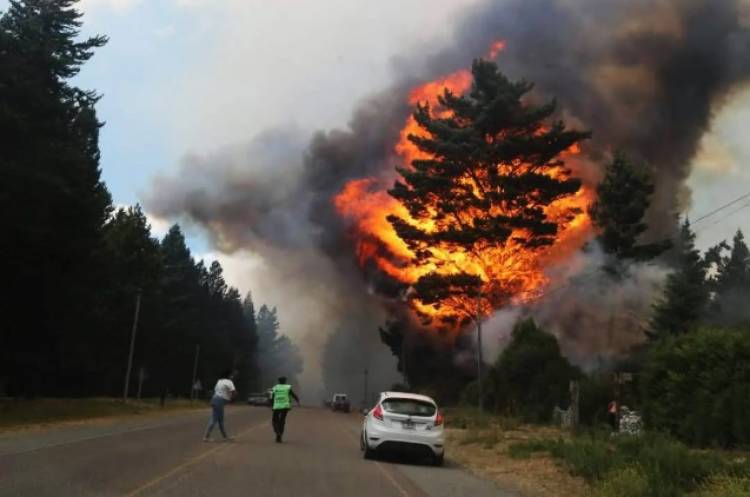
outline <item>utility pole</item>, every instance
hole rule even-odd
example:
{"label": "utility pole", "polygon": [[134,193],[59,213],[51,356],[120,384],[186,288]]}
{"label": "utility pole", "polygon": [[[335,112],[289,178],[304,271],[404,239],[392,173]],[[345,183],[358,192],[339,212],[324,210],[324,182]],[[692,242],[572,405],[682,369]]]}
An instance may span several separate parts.
{"label": "utility pole", "polygon": [[145,369],[142,365],[139,370],[139,380],[137,394],[137,398],[140,402],[142,390],[142,385],[146,375]]}
{"label": "utility pole", "polygon": [[191,403],[194,399],[195,395],[195,390],[197,371],[198,362],[199,358],[200,347],[197,343],[193,369],[191,385]]}
{"label": "utility pole", "polygon": [[403,379],[403,383],[405,387],[409,387],[407,372],[407,365],[406,342],[406,334],[404,334],[404,338],[402,339],[401,350],[401,362]]}
{"label": "utility pole", "polygon": [[477,332],[477,349],[478,393],[479,398],[478,399],[479,411],[483,412],[484,408],[483,397],[483,385],[482,362],[483,364],[482,351],[481,310],[481,290],[477,296],[477,310],[476,314]]}
{"label": "utility pole", "polygon": [[363,407],[367,408],[368,403],[368,370],[366,367],[364,370],[364,386]]}
{"label": "utility pole", "polygon": [[123,398],[124,402],[127,402],[128,398],[129,386],[130,378],[132,370],[132,364],[134,351],[134,347],[138,323],[141,300],[141,290],[139,289],[137,294],[135,311],[132,329],[130,348],[125,378]]}

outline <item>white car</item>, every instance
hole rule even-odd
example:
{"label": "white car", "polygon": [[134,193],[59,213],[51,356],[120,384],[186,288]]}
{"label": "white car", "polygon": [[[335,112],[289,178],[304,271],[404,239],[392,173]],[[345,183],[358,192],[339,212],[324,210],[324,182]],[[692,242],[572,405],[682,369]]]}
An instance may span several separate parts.
{"label": "white car", "polygon": [[430,456],[434,465],[442,465],[444,458],[444,416],[439,410],[434,400],[427,396],[400,392],[383,392],[374,408],[366,413],[360,438],[361,448],[366,459],[371,458],[376,451],[400,451],[421,452]]}

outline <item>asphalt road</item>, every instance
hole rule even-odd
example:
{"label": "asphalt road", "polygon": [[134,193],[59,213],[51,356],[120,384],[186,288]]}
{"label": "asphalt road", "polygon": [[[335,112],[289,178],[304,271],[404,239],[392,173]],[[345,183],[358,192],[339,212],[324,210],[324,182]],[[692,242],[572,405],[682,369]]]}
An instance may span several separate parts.
{"label": "asphalt road", "polygon": [[322,409],[296,408],[288,416],[285,444],[276,444],[271,430],[269,409],[239,406],[227,411],[227,430],[237,439],[232,443],[203,443],[201,437],[210,411],[193,412],[148,419],[131,419],[83,424],[0,436],[0,496],[27,497],[109,496],[126,497],[159,495],[181,497],[203,496],[220,497],[245,496],[344,497],[515,497],[490,483],[476,478],[450,463],[449,452],[446,467],[436,468],[418,462],[395,459],[367,461],[362,458],[358,444],[359,416],[333,413]]}

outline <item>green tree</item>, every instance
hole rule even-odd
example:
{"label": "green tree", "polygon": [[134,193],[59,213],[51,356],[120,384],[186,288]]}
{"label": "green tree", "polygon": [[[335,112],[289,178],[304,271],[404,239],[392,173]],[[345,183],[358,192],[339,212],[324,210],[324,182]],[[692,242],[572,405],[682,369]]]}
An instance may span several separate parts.
{"label": "green tree", "polygon": [[68,348],[80,333],[89,334],[96,323],[92,315],[100,286],[102,227],[109,215],[111,199],[100,177],[98,138],[100,126],[94,107],[100,95],[69,84],[82,66],[107,39],[100,36],[79,40],[80,14],[74,8],[74,0],[10,0],[8,8],[0,18],[0,135],[3,139],[0,155],[0,248],[6,287],[13,288],[4,304],[0,326],[3,330],[0,346],[0,383],[6,382],[10,394],[60,393],[80,372]]}
{"label": "green tree", "polygon": [[530,421],[547,421],[551,418],[554,406],[564,406],[568,404],[569,396],[569,380],[580,377],[580,372],[569,363],[562,355],[556,338],[540,329],[532,319],[520,320],[513,329],[510,342],[488,373],[487,382],[487,404],[493,406],[496,411],[521,417]]}
{"label": "green tree", "polygon": [[[443,319],[447,324],[465,322],[475,313],[476,304],[467,305],[480,287],[484,299],[494,308],[505,304],[521,282],[506,274],[501,277],[494,272],[499,261],[482,258],[489,251],[514,247],[518,250],[534,250],[554,244],[559,225],[578,213],[573,210],[564,211],[553,220],[544,209],[555,201],[574,195],[580,188],[580,180],[572,178],[559,155],[587,138],[589,133],[566,129],[562,121],[551,121],[556,106],[554,101],[540,106],[531,105],[526,98],[533,85],[524,81],[512,82],[501,73],[495,63],[477,59],[472,65],[473,85],[466,95],[456,95],[447,90],[439,99],[441,112],[434,113],[428,104],[418,105],[413,115],[422,132],[422,136],[410,135],[409,139],[427,158],[415,160],[407,167],[397,168],[401,178],[388,193],[405,207],[417,224],[394,214],[388,218],[398,235],[414,253],[416,266],[429,270],[414,286],[413,299],[423,305],[450,311]],[[457,269],[448,265],[440,254],[461,252],[478,270]]]}
{"label": "green tree", "polygon": [[[734,237],[731,247],[724,242],[709,250],[706,256],[707,261],[714,266],[715,273],[710,282],[710,286],[714,293],[707,317],[711,323],[724,326],[750,326],[750,309],[747,305],[747,298],[750,293],[750,251],[744,240],[744,235],[739,229]],[[722,255],[725,250],[729,250],[729,255]]]}
{"label": "green tree", "polygon": [[[143,295],[139,322],[140,340],[136,341],[136,369],[144,365],[142,359],[149,341],[160,333],[160,280],[162,276],[163,262],[159,241],[152,237],[149,224],[140,206],[131,207],[118,209],[104,227],[105,280],[109,283],[101,287],[98,309],[98,329],[88,337],[78,336],[76,342],[80,347],[78,363],[95,362],[95,370],[87,372],[88,381],[82,379],[70,387],[82,389],[74,393],[116,395],[121,393],[123,376],[126,368],[123,351],[128,351],[137,293]],[[98,381],[97,385],[90,385],[92,379]]]}
{"label": "green tree", "polygon": [[701,255],[699,250],[695,248],[695,235],[690,226],[689,220],[685,220],[681,228],[679,238],[675,247],[677,266],[667,278],[663,296],[654,306],[654,312],[648,333],[651,338],[686,333],[696,326],[706,309],[709,299],[709,287],[706,280],[707,276],[707,262]]}
{"label": "green tree", "polygon": [[639,381],[646,423],[650,428],[669,432],[688,442],[704,445],[747,446],[750,442],[750,426],[747,422],[747,414],[750,409],[750,359],[750,334],[747,329],[735,330],[700,328],[690,334],[667,337],[653,345],[647,353],[646,360]]}
{"label": "green tree", "polygon": [[258,343],[257,347],[258,361],[265,386],[269,386],[280,376],[286,376],[292,383],[303,370],[303,362],[298,347],[286,336],[280,333],[280,325],[278,320],[277,309],[262,305],[257,314],[257,323]]}
{"label": "green tree", "polygon": [[597,238],[605,253],[615,258],[606,267],[610,272],[619,273],[623,271],[622,261],[644,261],[654,258],[669,248],[670,242],[639,244],[640,238],[647,229],[644,217],[649,208],[654,190],[654,185],[650,174],[644,166],[634,164],[619,153],[607,167],[604,178],[597,188],[597,199],[591,207],[589,213],[599,233]]}

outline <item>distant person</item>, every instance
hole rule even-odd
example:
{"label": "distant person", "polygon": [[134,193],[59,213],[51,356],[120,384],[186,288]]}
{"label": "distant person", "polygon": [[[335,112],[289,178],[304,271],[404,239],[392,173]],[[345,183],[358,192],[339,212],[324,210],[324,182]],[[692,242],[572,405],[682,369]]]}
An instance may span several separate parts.
{"label": "distant person", "polygon": [[618,405],[617,401],[613,400],[608,405],[608,420],[611,427],[615,432],[617,429]]}
{"label": "distant person", "polygon": [[214,388],[214,393],[210,403],[212,407],[212,416],[205,434],[203,441],[207,442],[211,441],[210,435],[215,425],[218,424],[221,433],[225,440],[232,440],[227,436],[224,425],[224,409],[225,405],[233,400],[237,392],[234,384],[231,378],[233,373],[229,370],[222,373]]}
{"label": "distant person", "polygon": [[278,384],[272,388],[272,408],[273,412],[272,419],[272,424],[276,437],[276,442],[281,443],[284,432],[286,417],[291,408],[291,400],[292,398],[300,405],[299,399],[293,391],[291,385],[287,384],[287,378],[282,376],[278,378]]}

